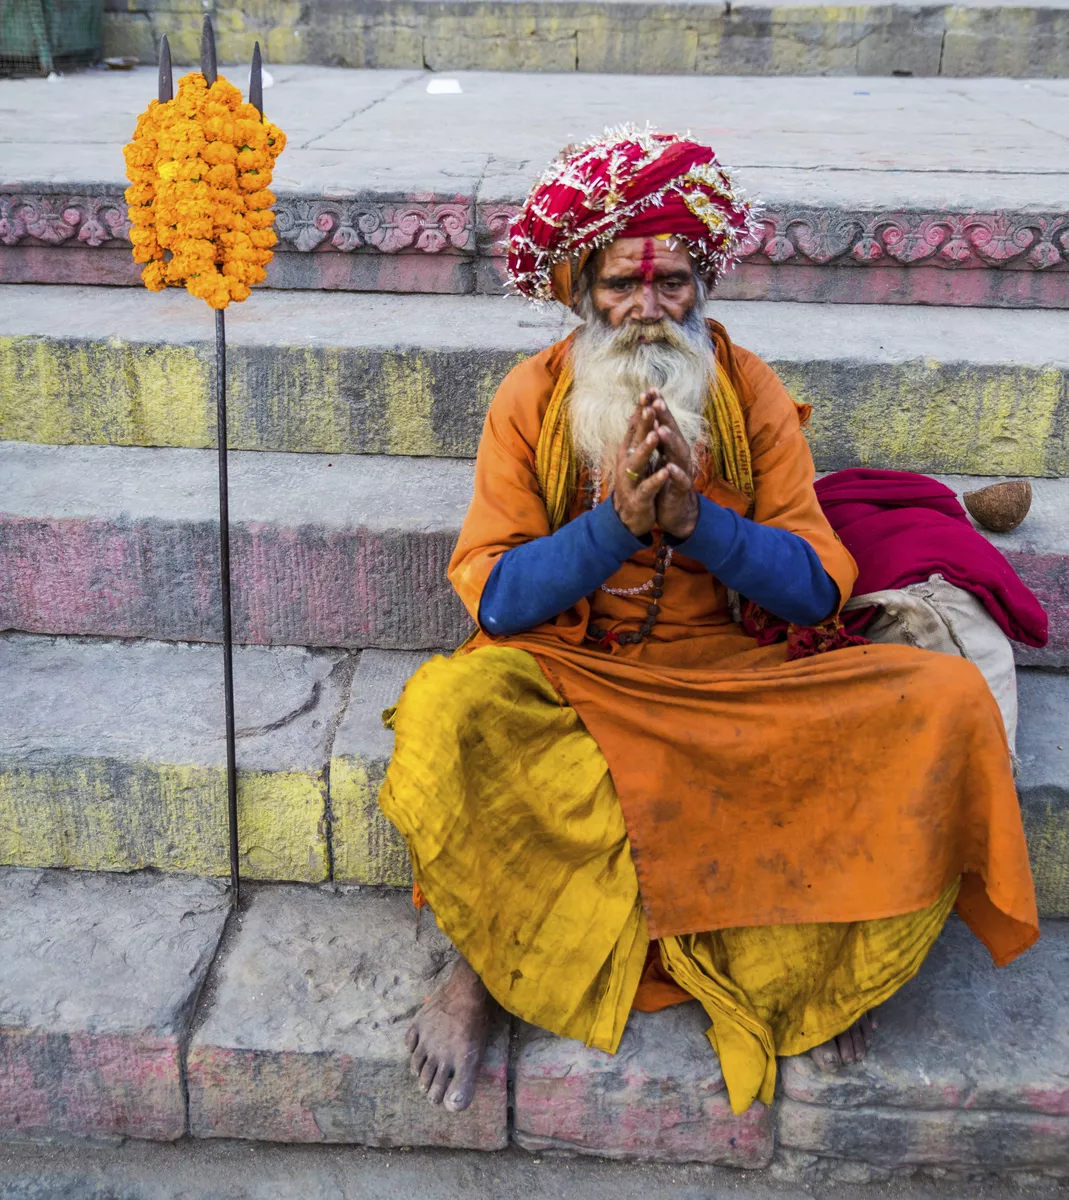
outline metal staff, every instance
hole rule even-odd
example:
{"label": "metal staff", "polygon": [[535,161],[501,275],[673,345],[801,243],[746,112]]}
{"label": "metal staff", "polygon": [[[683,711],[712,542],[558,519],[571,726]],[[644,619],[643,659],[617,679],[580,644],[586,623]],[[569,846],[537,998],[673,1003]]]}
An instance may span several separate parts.
{"label": "metal staff", "polygon": [[[219,502],[219,555],[221,606],[222,613],[229,850],[232,906],[238,905],[240,890],[235,714],[234,708],[232,608],[230,550],[227,411],[226,406],[226,352],[224,311],[218,308],[215,312],[216,353],[215,387],[217,415],[217,439]],[[204,16],[201,47],[201,70],[209,87],[215,83],[218,74],[214,31],[210,17]],[[159,101],[163,103],[173,100],[173,80],[168,40],[165,35],[161,40],[159,67]],[[261,53],[257,42],[253,54],[249,94],[251,102],[263,116]]]}

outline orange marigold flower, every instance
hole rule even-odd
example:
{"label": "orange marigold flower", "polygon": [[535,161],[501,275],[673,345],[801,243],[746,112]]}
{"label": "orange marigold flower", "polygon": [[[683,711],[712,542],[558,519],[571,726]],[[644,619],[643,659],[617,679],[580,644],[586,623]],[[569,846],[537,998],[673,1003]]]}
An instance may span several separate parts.
{"label": "orange marigold flower", "polygon": [[250,286],[262,282],[276,239],[272,228],[274,195],[268,190],[275,160],[286,144],[284,134],[241,98],[240,91],[221,76],[209,90],[202,74],[193,72],[180,79],[175,100],[162,104],[153,99],[138,119],[133,139],[123,150],[130,187],[126,191],[134,261],[144,264],[142,279],[150,290],[181,285],[216,309],[247,298]]}

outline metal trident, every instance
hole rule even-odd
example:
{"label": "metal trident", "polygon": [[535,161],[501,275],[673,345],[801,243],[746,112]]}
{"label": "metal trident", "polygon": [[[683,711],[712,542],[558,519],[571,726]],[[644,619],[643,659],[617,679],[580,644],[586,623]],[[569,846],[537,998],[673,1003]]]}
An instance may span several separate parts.
{"label": "metal trident", "polygon": [[[231,588],[227,421],[226,396],[226,351],[224,311],[218,308],[215,312],[216,353],[215,387],[217,415],[217,436],[219,503],[219,556],[221,603],[223,627],[225,721],[231,905],[238,906],[240,888],[235,715],[234,709],[232,609]],[[204,17],[201,46],[201,69],[209,88],[217,81],[218,73],[214,31],[210,16]],[[161,104],[173,100],[173,77],[168,39],[164,34],[160,44],[158,97]],[[249,100],[263,116],[262,60],[258,41],[254,46],[249,87]]]}

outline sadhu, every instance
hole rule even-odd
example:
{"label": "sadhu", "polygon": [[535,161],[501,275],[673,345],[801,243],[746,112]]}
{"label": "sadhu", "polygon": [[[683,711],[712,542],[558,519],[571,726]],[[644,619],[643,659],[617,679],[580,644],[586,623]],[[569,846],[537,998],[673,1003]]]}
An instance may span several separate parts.
{"label": "sadhu", "polygon": [[459,956],[406,1035],[413,1068],[430,1100],[460,1111],[470,1103],[493,1004],[562,1036],[614,1053],[633,1008],[648,1010],[695,998],[704,1006],[734,1111],[773,1099],[777,1056],[810,1052],[829,1070],[863,1057],[874,1033],[873,1010],[914,975],[955,907],[1002,966],[1039,937],[1033,888],[1002,716],[981,673],[967,659],[849,636],[838,619],[858,572],[819,506],[804,428],[807,417],[767,365],[703,315],[707,289],[736,257],[756,218],[711,149],[686,138],[626,127],[564,152],[534,187],[510,231],[509,275],[521,294],[570,306],[583,322],[573,334],[514,368],[493,399],[477,453],[474,496],[450,565],[450,578],[479,631],[455,656],[433,658],[409,681],[391,718],[397,741],[379,803],[408,842],[417,888]]}

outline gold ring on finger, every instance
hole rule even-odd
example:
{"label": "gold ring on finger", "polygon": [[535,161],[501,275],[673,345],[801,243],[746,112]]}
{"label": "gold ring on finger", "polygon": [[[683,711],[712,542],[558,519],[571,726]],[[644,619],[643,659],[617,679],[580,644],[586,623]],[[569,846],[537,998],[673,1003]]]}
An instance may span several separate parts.
{"label": "gold ring on finger", "polygon": [[640,473],[628,468],[625,471],[626,475],[634,482],[640,481],[642,477]]}

